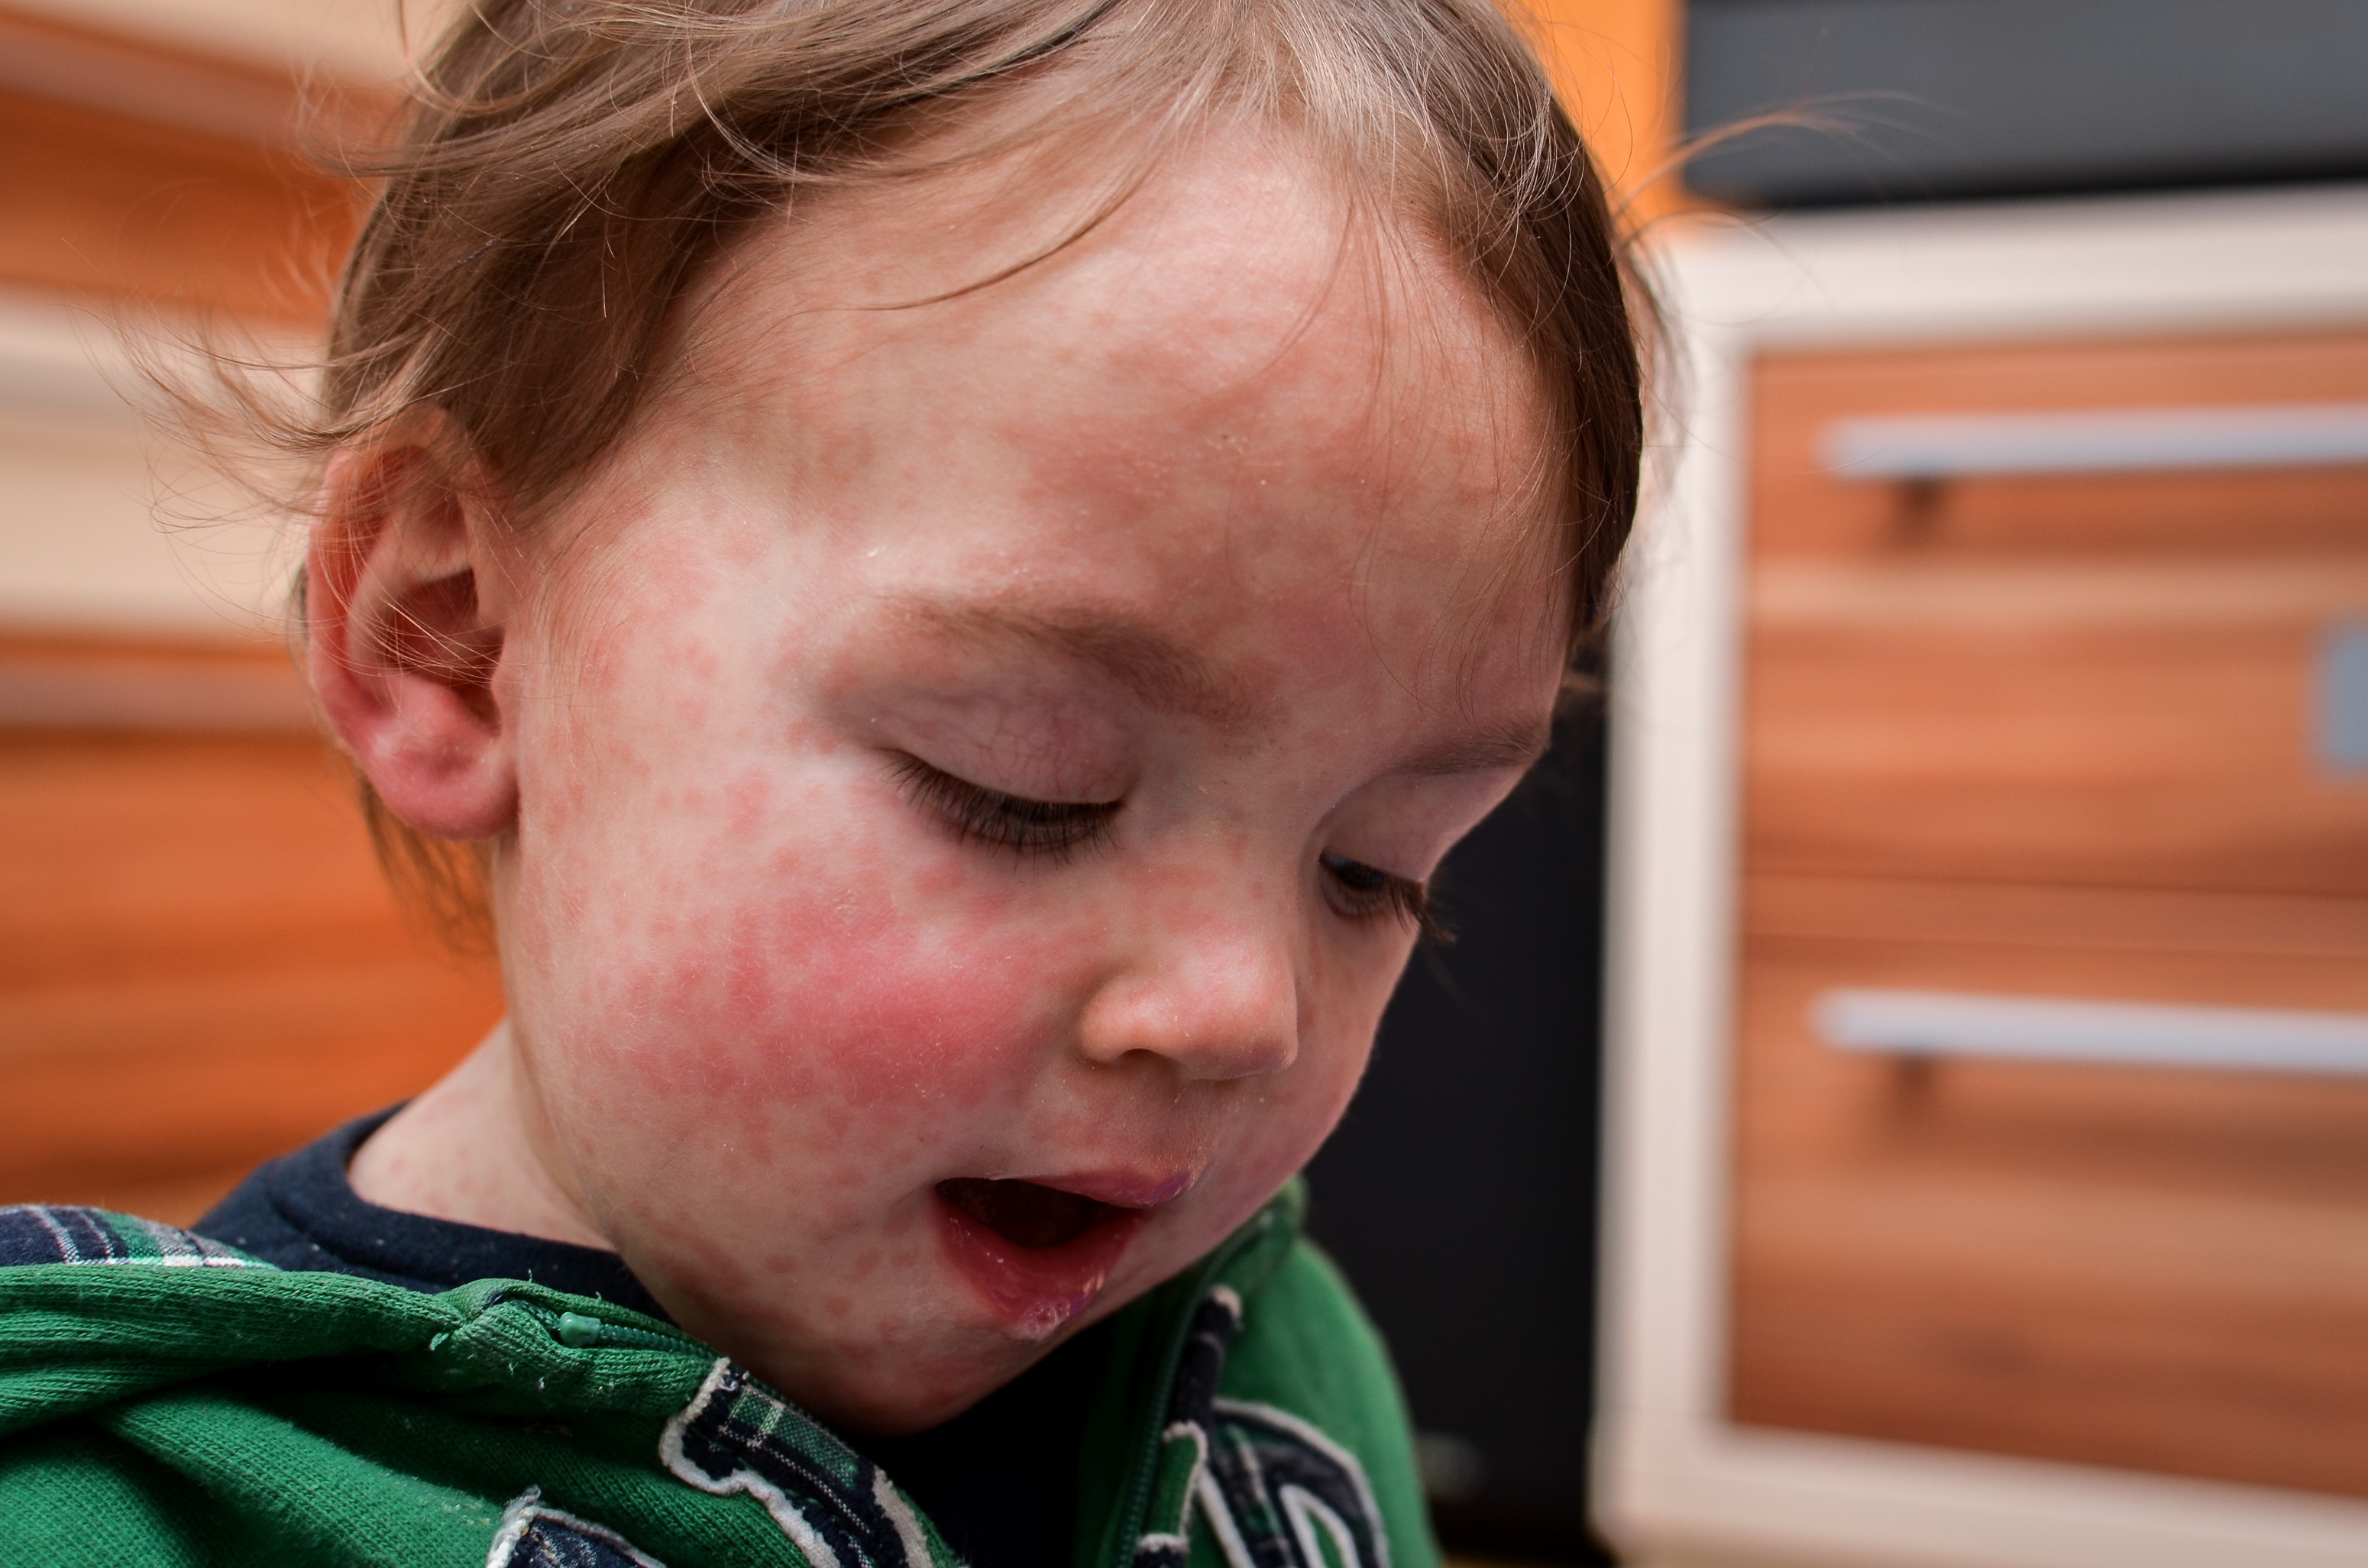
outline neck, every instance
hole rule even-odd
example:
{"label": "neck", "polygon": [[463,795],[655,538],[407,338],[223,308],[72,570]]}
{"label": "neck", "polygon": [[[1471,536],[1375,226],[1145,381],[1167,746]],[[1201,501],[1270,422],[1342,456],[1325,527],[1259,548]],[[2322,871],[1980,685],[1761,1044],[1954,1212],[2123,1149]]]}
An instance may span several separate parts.
{"label": "neck", "polygon": [[347,1172],[356,1193],[367,1201],[404,1211],[593,1247],[609,1246],[568,1182],[540,1155],[530,1085],[507,1021],[497,1025],[464,1061],[373,1133],[355,1154]]}

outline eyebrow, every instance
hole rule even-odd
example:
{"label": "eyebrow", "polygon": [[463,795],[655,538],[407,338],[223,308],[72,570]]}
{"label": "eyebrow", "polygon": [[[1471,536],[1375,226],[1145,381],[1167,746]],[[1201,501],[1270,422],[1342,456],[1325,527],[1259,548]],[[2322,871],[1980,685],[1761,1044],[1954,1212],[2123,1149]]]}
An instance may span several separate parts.
{"label": "eyebrow", "polygon": [[1500,770],[1525,770],[1543,757],[1551,744],[1551,726],[1544,720],[1501,722],[1417,754],[1399,769],[1406,774],[1434,776]]}
{"label": "eyebrow", "polygon": [[1232,730],[1249,727],[1265,714],[1269,706],[1244,680],[1140,621],[1096,608],[1019,608],[1002,605],[953,604],[909,597],[896,602],[893,609],[906,622],[933,634],[974,645],[1019,646],[1042,651],[1096,670],[1122,686],[1155,711],[1201,718]]}
{"label": "eyebrow", "polygon": [[[1269,713],[1271,704],[1258,697],[1243,679],[1133,618],[1091,607],[1025,609],[1005,605],[950,603],[920,597],[895,600],[893,613],[924,631],[972,645],[1026,647],[1092,667],[1118,683],[1156,711],[1196,717],[1234,731],[1252,727]],[[1543,757],[1552,743],[1550,720],[1505,720],[1414,754],[1397,772],[1432,777],[1501,770],[1527,770]]]}

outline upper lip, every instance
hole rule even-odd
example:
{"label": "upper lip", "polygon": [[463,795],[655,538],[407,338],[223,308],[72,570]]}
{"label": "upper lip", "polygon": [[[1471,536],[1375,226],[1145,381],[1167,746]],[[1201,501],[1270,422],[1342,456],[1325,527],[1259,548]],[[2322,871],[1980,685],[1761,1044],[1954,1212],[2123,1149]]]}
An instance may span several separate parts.
{"label": "upper lip", "polygon": [[1006,1177],[1078,1196],[1117,1209],[1149,1210],[1174,1200],[1197,1183],[1199,1171],[1148,1171],[1138,1169],[1111,1168],[1067,1173]]}

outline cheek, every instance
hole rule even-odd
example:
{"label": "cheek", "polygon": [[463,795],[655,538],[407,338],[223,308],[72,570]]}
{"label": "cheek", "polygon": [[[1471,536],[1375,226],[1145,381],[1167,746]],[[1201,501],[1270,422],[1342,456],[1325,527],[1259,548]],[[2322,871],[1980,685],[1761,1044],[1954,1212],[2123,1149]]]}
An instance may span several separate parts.
{"label": "cheek", "polygon": [[821,769],[792,777],[749,767],[717,783],[669,789],[646,802],[643,822],[665,824],[663,841],[622,820],[584,824],[533,902],[544,910],[540,1016],[524,1020],[541,1055],[567,1062],[565,1082],[547,1085],[560,1118],[585,1129],[638,1125],[653,1149],[694,1136],[731,1149],[755,1170],[795,1175],[814,1191],[871,1192],[916,1165],[940,1164],[978,1129],[1023,1104],[1071,1031],[1064,971],[1090,949],[1077,915],[1031,906],[919,824],[902,821],[903,802],[881,800],[871,782]]}

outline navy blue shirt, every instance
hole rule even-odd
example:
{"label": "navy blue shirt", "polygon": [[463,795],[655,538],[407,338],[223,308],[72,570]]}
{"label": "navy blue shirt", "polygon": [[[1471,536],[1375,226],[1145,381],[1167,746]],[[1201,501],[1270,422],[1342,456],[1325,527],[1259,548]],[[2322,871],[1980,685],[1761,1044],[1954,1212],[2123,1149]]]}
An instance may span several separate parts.
{"label": "navy blue shirt", "polygon": [[[359,1146],[393,1113],[393,1108],[359,1120],[257,1169],[192,1229],[288,1270],[343,1272],[432,1293],[486,1278],[524,1279],[664,1318],[665,1312],[614,1252],[385,1209],[359,1197],[346,1171]],[[1087,1414],[1107,1358],[1106,1335],[1090,1329],[957,1418],[919,1434],[890,1438],[841,1435],[885,1471],[924,1510],[972,1568],[1058,1568],[1073,1561],[1079,1467]]]}

